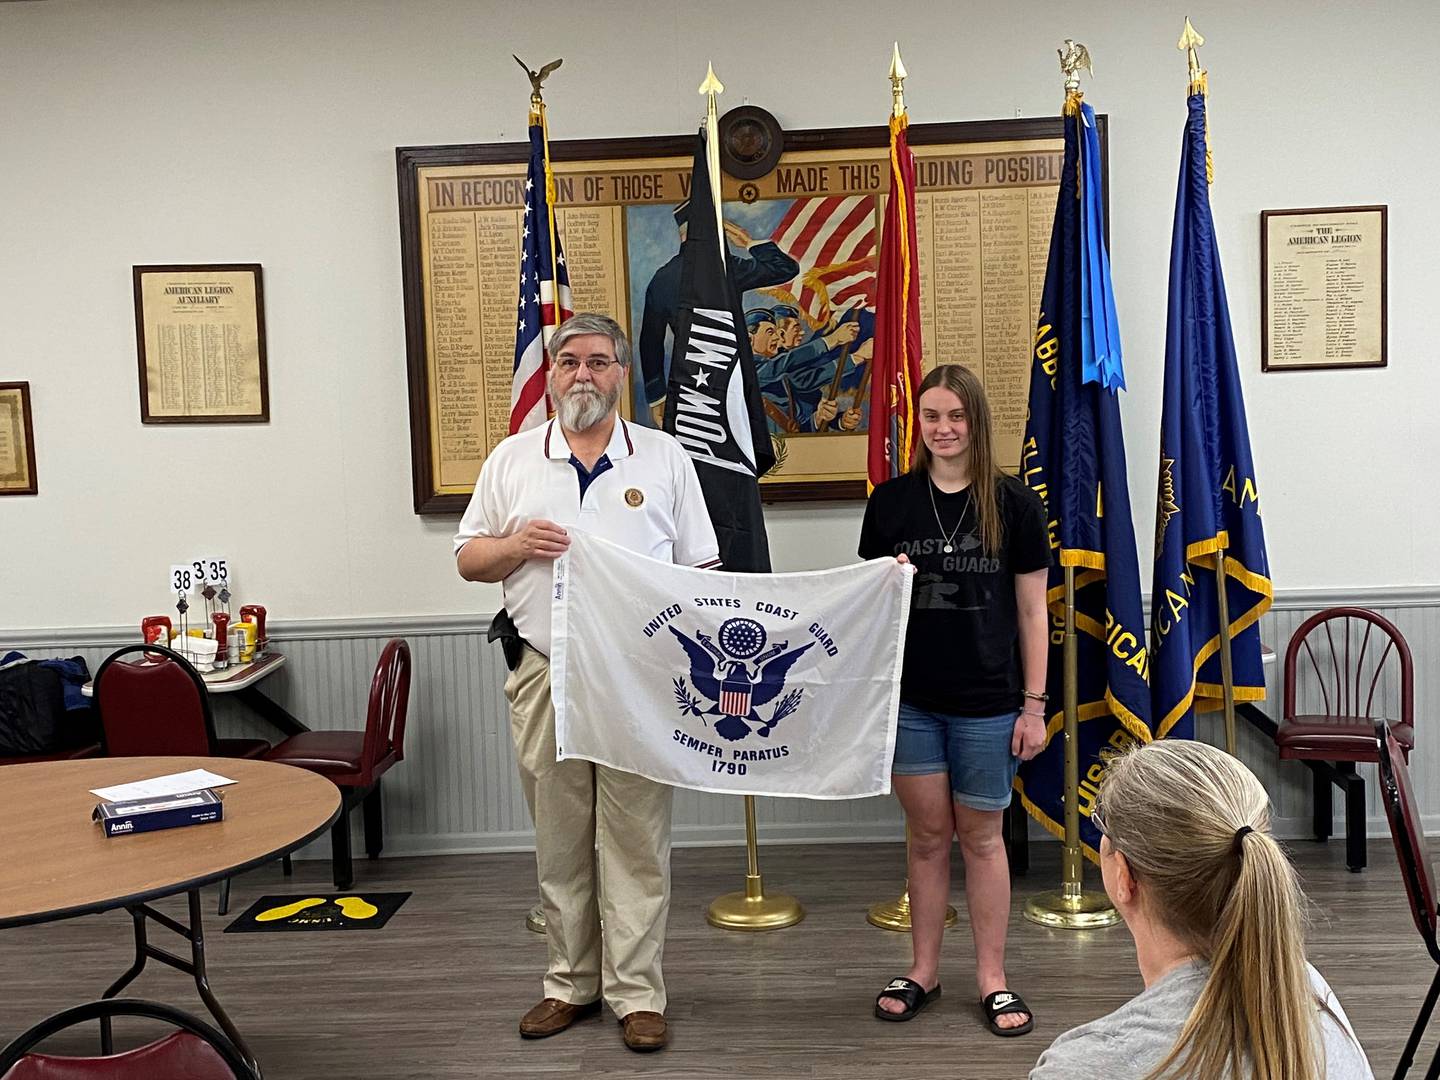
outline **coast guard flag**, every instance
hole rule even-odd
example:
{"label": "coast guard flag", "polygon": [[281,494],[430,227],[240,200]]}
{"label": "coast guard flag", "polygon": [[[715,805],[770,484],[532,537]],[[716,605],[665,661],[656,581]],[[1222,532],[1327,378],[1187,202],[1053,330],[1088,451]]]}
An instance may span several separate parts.
{"label": "coast guard flag", "polygon": [[525,206],[522,225],[522,259],[519,275],[519,310],[516,336],[509,434],[539,426],[549,417],[547,347],[554,328],[574,313],[559,228],[554,216],[554,193],[546,159],[545,135],[540,115],[532,113],[529,131],[531,151],[525,188]]}
{"label": "coast guard flag", "polygon": [[[1076,567],[1075,595],[1078,644],[1080,832],[1083,850],[1097,860],[1099,835],[1088,818],[1108,752],[1150,740],[1148,666],[1136,550],[1131,517],[1118,398],[1111,386],[1124,385],[1118,351],[1092,340],[1087,348],[1085,334],[1115,334],[1113,299],[1103,320],[1085,316],[1085,308],[1110,290],[1089,276],[1101,268],[1108,276],[1108,263],[1086,248],[1104,235],[1103,223],[1085,220],[1101,209],[1099,198],[1077,198],[1077,186],[1098,183],[1098,163],[1088,159],[1099,145],[1086,138],[1096,124],[1093,110],[1074,95],[1066,102],[1064,161],[1033,353],[1027,426],[1022,449],[1022,479],[1045,500],[1054,558],[1046,591],[1053,635],[1047,670],[1047,747],[1023,766],[1015,784],[1028,811],[1052,833],[1063,837],[1064,796],[1063,667],[1060,639],[1065,609],[1064,566]],[[1084,361],[1091,356],[1108,375],[1087,380]]]}
{"label": "coast guard flag", "polygon": [[705,571],[652,560],[573,528],[569,551],[554,563],[551,674],[559,761],[578,757],[676,786],[733,794],[845,799],[889,793],[899,700],[899,683],[913,569],[887,558],[825,571],[763,575]]}
{"label": "coast guard flag", "polygon": [[707,162],[707,137],[703,127],[697,140],[693,169],[687,235],[682,247],[679,306],[662,429],[675,436],[695,464],[725,569],[761,573],[770,570],[769,550],[757,480],[775,464],[739,296],[727,268]]}
{"label": "coast guard flag", "polygon": [[1194,737],[1194,712],[1223,707],[1216,569],[1217,552],[1224,549],[1236,701],[1255,700],[1265,696],[1258,621],[1271,604],[1272,593],[1258,493],[1224,285],[1210,209],[1206,161],[1204,94],[1189,96],[1173,232],[1161,436],[1151,634],[1153,709],[1156,736]]}

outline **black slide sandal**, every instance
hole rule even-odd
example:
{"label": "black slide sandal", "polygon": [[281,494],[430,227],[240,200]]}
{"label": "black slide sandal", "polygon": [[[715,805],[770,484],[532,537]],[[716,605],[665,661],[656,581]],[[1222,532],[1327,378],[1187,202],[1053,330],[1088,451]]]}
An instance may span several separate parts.
{"label": "black slide sandal", "polygon": [[[888,1021],[900,1022],[910,1020],[941,994],[941,988],[938,983],[933,990],[927,992],[919,982],[902,976],[892,980],[877,997],[875,1007],[875,1014],[877,1018]],[[883,1008],[880,1003],[880,998],[892,997],[905,1005],[904,1011],[892,1013]]]}
{"label": "black slide sandal", "polygon": [[[990,1031],[999,1037],[1014,1037],[1026,1034],[1034,1029],[1034,1014],[1019,995],[1007,990],[992,993],[984,998],[981,1004],[983,1014]],[[996,1021],[1001,1015],[1025,1013],[1029,1018],[1024,1024],[1008,1028],[999,1026]]]}

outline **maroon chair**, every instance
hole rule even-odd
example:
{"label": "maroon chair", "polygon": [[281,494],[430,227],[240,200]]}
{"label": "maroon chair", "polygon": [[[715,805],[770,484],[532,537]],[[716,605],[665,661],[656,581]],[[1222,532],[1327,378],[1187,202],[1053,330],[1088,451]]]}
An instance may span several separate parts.
{"label": "maroon chair", "polygon": [[[203,756],[260,759],[270,748],[268,741],[257,739],[222,739],[216,737],[209,693],[200,675],[180,653],[155,644],[139,644],[119,649],[104,660],[95,675],[93,700],[99,714],[106,751],[110,756]],[[231,881],[227,877],[221,881],[218,914],[227,914]],[[141,654],[137,661],[124,659],[134,654]]]}
{"label": "maroon chair", "polygon": [[1410,650],[1399,630],[1383,616],[1362,608],[1340,607],[1323,610],[1302,622],[1290,639],[1284,661],[1284,717],[1274,736],[1281,759],[1307,761],[1314,774],[1314,831],[1317,840],[1328,840],[1332,827],[1331,785],[1340,785],[1346,793],[1347,866],[1356,873],[1365,867],[1366,808],[1363,779],[1356,773],[1356,762],[1377,762],[1374,721],[1384,718],[1407,757],[1414,744],[1414,672]]}
{"label": "maroon chair", "polygon": [[365,730],[313,730],[292,736],[270,750],[265,759],[310,770],[331,779],[341,789],[342,809],[331,831],[334,880],[337,889],[349,889],[353,882],[349,814],[354,805],[363,803],[366,852],[371,859],[380,856],[383,844],[381,775],[403,759],[403,744],[408,706],[411,660],[407,641],[397,638],[385,644],[371,681]]}
{"label": "maroon chair", "polygon": [[[1414,799],[1408,771],[1406,750],[1382,720],[1374,723],[1381,794],[1413,918],[1437,971],[1428,991],[1394,1074],[1395,1080],[1400,1080],[1407,1074],[1440,994],[1440,915],[1437,911],[1437,896],[1418,807]],[[1440,1075],[1440,1046],[1427,1072],[1427,1079]]]}
{"label": "maroon chair", "polygon": [[[157,1077],[184,1077],[188,1080],[256,1080],[256,1075],[234,1044],[215,1028],[171,1006],[138,1000],[108,999],[72,1008],[33,1026],[0,1051],[0,1080],[153,1080]],[[136,1049],[101,1057],[64,1057],[35,1052],[32,1048],[63,1029],[95,1019],[108,1020],[118,1016],[136,1016],[162,1021],[181,1029]]]}
{"label": "maroon chair", "polygon": [[[183,656],[168,648],[152,644],[139,644],[119,649],[104,660],[94,678],[94,702],[99,713],[106,751],[111,756],[209,756],[260,759],[271,746],[261,739],[222,739],[216,737],[209,693],[201,676]],[[133,654],[142,654],[138,662],[123,659]]]}

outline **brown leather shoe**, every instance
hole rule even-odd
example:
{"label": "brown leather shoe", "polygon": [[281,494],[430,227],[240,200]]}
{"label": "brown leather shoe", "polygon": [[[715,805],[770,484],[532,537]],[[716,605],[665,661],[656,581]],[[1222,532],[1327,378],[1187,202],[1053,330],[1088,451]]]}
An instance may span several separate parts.
{"label": "brown leather shoe", "polygon": [[668,1042],[668,1031],[666,1021],[662,1014],[651,1011],[637,1011],[629,1014],[621,1020],[624,1043],[630,1050],[638,1052],[652,1052],[664,1048]]}
{"label": "brown leather shoe", "polygon": [[544,1038],[560,1033],[581,1019],[597,1014],[601,1008],[600,1000],[582,1004],[573,1004],[552,998],[545,998],[525,1014],[519,1022],[519,1031],[523,1038]]}

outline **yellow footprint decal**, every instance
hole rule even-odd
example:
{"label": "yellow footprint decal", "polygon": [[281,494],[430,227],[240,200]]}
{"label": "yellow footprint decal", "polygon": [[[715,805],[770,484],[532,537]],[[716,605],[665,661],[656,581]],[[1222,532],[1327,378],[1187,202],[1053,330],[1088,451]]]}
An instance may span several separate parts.
{"label": "yellow footprint decal", "polygon": [[357,920],[368,919],[378,914],[379,908],[355,896],[338,897],[335,902],[345,917]]}
{"label": "yellow footprint decal", "polygon": [[255,917],[257,922],[264,922],[288,919],[303,910],[326,903],[323,898],[312,897],[266,910]]}

